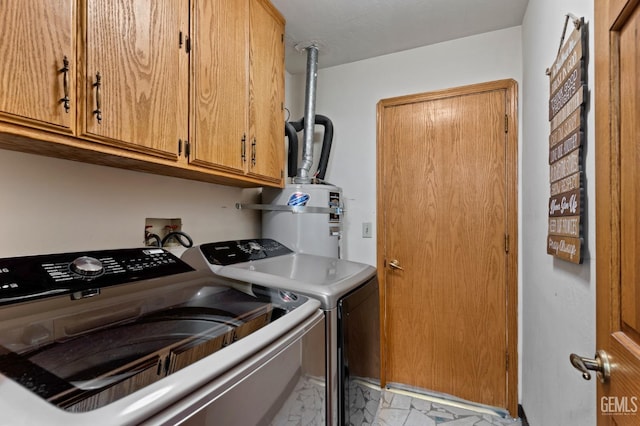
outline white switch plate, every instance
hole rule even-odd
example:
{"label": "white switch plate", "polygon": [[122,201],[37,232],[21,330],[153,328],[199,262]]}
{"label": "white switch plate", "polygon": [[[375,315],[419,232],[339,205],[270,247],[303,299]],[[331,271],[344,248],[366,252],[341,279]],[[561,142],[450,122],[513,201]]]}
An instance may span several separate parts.
{"label": "white switch plate", "polygon": [[365,238],[372,238],[372,223],[368,222],[364,222],[363,224],[362,222],[362,237]]}

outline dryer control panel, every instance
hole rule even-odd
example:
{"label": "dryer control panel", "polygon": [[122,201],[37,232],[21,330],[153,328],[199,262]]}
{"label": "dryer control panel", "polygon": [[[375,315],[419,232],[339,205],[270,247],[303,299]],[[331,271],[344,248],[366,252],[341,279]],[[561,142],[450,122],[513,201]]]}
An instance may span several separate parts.
{"label": "dryer control panel", "polygon": [[223,266],[285,255],[292,253],[294,252],[277,241],[270,239],[247,239],[243,240],[236,240],[204,244],[200,246],[203,254],[210,264]]}

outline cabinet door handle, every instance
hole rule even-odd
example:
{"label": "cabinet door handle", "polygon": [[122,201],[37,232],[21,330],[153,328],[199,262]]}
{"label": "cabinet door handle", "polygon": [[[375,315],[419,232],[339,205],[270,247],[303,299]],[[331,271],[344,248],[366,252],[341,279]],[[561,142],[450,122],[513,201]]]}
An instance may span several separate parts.
{"label": "cabinet door handle", "polygon": [[60,99],[59,103],[62,103],[66,113],[69,113],[70,109],[69,88],[69,83],[68,79],[69,73],[69,62],[67,56],[64,56],[63,61],[63,68],[59,70],[63,75],[63,85],[64,97]]}
{"label": "cabinet door handle", "polygon": [[243,163],[247,162],[246,161],[246,134],[243,134],[243,136],[241,140],[241,158]]}
{"label": "cabinet door handle", "polygon": [[254,136],[251,146],[252,146],[251,161],[252,166],[255,166],[256,164],[256,139]]}
{"label": "cabinet door handle", "polygon": [[102,119],[101,102],[100,92],[101,82],[101,76],[99,72],[96,75],[96,81],[93,85],[96,89],[95,97],[96,99],[96,108],[93,112],[97,119],[98,123],[101,123]]}

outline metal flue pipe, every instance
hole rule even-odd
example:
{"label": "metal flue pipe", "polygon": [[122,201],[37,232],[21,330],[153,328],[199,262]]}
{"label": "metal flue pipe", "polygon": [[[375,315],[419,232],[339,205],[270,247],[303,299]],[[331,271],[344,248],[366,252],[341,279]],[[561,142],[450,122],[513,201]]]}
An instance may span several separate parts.
{"label": "metal flue pipe", "polygon": [[305,99],[304,126],[304,140],[302,154],[302,163],[294,180],[294,183],[311,183],[312,179],[310,172],[313,161],[313,149],[315,116],[316,90],[317,77],[318,55],[318,47],[316,43],[312,43],[304,49],[307,51],[307,63],[306,76]]}

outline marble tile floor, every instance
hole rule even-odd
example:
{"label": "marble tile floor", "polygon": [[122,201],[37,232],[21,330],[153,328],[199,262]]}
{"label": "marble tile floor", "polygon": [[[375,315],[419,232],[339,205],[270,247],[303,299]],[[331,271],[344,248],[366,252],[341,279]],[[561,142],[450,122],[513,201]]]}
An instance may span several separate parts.
{"label": "marble tile floor", "polygon": [[[347,424],[351,426],[526,426],[518,419],[511,418],[505,410],[478,405],[437,393],[432,394],[423,392],[418,393],[411,389],[398,388],[382,389],[364,380],[351,380],[348,391],[350,412]],[[293,393],[269,425],[275,426],[291,426],[324,425],[324,384],[319,380],[302,376],[296,385]]]}
{"label": "marble tile floor", "polygon": [[504,413],[495,412],[491,410],[460,403],[408,392],[384,389],[382,392],[379,405],[375,416],[371,424],[373,426],[479,426],[522,426],[521,420],[510,417]]}

